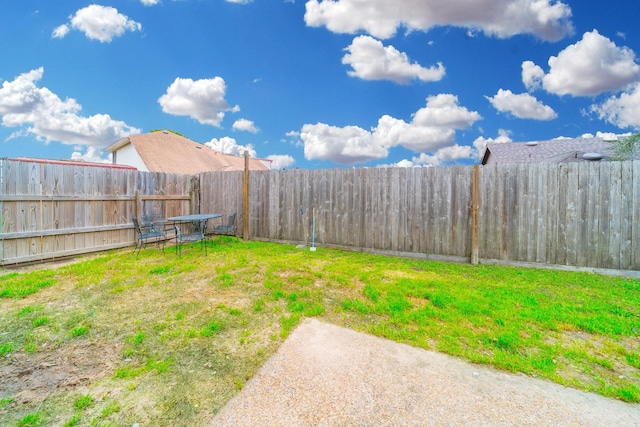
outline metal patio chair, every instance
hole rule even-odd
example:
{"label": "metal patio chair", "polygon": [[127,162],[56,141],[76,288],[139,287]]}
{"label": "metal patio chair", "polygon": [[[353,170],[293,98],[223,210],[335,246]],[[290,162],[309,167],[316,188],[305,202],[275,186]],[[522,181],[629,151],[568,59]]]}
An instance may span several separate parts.
{"label": "metal patio chair", "polygon": [[157,232],[163,233],[168,240],[169,232],[173,231],[173,227],[168,223],[162,214],[146,214],[141,216],[141,223],[143,227],[147,227]]}
{"label": "metal patio chair", "polygon": [[138,220],[135,216],[130,216],[136,232],[136,246],[134,251],[137,255],[144,246],[151,242],[156,244],[156,246],[164,252],[164,245],[166,241],[166,230],[163,228],[157,227],[152,223],[146,223]]}
{"label": "metal patio chair", "polygon": [[220,225],[214,227],[210,234],[232,235],[235,231],[235,224],[237,213],[234,213],[228,216],[227,221]]}
{"label": "metal patio chair", "polygon": [[205,255],[207,254],[206,233],[206,228],[207,220],[204,221],[196,221],[178,222],[174,223],[175,234],[176,238],[176,251],[180,257],[181,255],[183,243],[192,243],[200,241],[203,243],[205,251]]}

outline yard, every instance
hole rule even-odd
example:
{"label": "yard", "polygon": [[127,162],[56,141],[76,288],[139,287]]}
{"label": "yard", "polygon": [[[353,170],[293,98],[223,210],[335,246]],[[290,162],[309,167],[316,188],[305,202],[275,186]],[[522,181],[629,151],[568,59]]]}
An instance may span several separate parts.
{"label": "yard", "polygon": [[58,266],[0,273],[0,425],[167,425],[205,425],[266,361],[303,317],[316,316],[329,322],[514,372],[520,372],[629,402],[640,402],[640,280],[582,273],[431,262],[317,248],[316,253],[284,244],[242,241],[220,236],[208,249],[207,257],[199,245],[188,246],[179,259],[169,246],[164,254],[151,246],[136,257],[130,249],[100,254]]}

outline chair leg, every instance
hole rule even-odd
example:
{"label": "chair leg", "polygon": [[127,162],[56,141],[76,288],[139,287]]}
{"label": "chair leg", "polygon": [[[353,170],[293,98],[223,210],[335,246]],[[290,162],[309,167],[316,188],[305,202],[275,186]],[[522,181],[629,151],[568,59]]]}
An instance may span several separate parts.
{"label": "chair leg", "polygon": [[162,237],[157,237],[156,241],[156,245],[158,249],[161,249],[164,254],[164,250],[165,240],[163,239],[160,238]]}

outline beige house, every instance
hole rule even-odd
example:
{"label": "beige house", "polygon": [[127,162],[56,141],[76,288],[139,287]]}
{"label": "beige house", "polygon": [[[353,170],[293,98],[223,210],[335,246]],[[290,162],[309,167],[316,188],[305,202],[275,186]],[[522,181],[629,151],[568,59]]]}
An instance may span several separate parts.
{"label": "beige house", "polygon": [[[210,171],[239,171],[244,170],[244,157],[237,156],[220,153],[207,146],[169,131],[154,131],[154,132],[122,138],[103,150],[112,153],[112,164],[133,166],[141,171],[186,174],[194,174]],[[270,170],[270,160],[251,158],[249,164],[249,170]]]}

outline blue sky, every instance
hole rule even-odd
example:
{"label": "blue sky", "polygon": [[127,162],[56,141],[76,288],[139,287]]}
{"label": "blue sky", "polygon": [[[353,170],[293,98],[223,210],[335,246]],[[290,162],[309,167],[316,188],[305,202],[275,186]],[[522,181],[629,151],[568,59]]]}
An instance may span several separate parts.
{"label": "blue sky", "polygon": [[79,1],[24,0],[5,2],[0,15],[0,157],[28,156],[55,159],[110,160],[102,150],[123,136],[168,128],[225,153],[240,154],[248,149],[253,156],[272,159],[274,168],[324,168],[392,165],[417,166],[476,163],[487,142],[528,141],[587,135],[620,135],[640,131],[640,3],[635,0],[556,1],[552,0],[294,0],[129,0]]}

